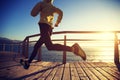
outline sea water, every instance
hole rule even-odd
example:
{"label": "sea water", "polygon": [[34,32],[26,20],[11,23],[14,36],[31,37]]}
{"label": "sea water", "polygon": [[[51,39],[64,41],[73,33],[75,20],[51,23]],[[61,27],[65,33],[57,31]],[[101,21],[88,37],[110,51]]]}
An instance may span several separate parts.
{"label": "sea water", "polygon": [[[85,61],[90,61],[97,62],[95,61],[99,62],[97,61],[102,62],[114,62],[114,42],[112,41],[113,42],[109,41],[111,42],[106,41],[108,42],[104,41],[93,41],[95,42],[91,41],[86,41],[82,42],[83,41],[79,42],[75,42],[78,43],[85,52],[87,57],[87,60]],[[42,60],[43,61],[49,61],[58,62],[62,62],[63,58],[63,51],[48,51],[46,47],[45,46],[44,44],[41,48]],[[67,56],[66,61],[67,59],[67,62],[79,61],[83,61],[81,57],[79,56],[74,55],[72,52],[66,52]],[[32,46],[30,47],[29,48],[29,57],[33,49],[33,46]],[[75,43],[71,42],[66,43],[70,46],[71,46]],[[36,58],[37,60],[37,57]]]}
{"label": "sea water", "polygon": [[[71,41],[67,41],[67,44],[65,45],[71,46],[75,43],[78,43],[85,52],[87,57],[87,60],[85,61],[90,61],[97,62],[95,61],[104,62],[114,62],[114,41],[74,41],[76,42]],[[49,61],[58,62],[62,62],[63,58],[63,51],[51,51],[47,50],[46,46],[44,44],[41,48],[42,61]],[[74,55],[72,52],[66,52],[67,58],[66,57],[67,62],[79,61],[83,61],[81,57],[79,56]],[[34,43],[30,44],[29,45],[29,58],[33,50]],[[18,50],[18,46],[14,46],[13,50],[15,51],[13,52],[17,52]],[[10,51],[11,46],[7,46],[6,49],[6,51]],[[62,44],[63,46],[63,42],[54,42],[54,44]],[[2,50],[2,46],[1,45],[1,49],[0,51]],[[120,52],[120,47],[119,49],[119,54]],[[37,58],[38,57],[34,58],[37,59]]]}

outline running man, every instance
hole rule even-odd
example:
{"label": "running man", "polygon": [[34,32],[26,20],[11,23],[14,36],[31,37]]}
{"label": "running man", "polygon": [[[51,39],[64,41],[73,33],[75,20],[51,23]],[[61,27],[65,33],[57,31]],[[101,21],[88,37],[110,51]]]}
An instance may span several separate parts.
{"label": "running man", "polygon": [[65,50],[66,51],[72,52],[76,55],[81,56],[83,60],[86,60],[86,56],[85,53],[81,53],[81,49],[79,45],[76,43],[70,47],[69,46],[65,46],[60,44],[53,44],[51,40],[52,31],[53,27],[53,24],[54,14],[58,14],[58,16],[56,22],[54,26],[57,27],[58,27],[58,26],[61,21],[63,16],[63,12],[58,8],[53,5],[53,0],[44,0],[36,4],[34,8],[32,9],[31,14],[34,17],[38,15],[39,13],[40,17],[40,20],[38,24],[39,24],[40,31],[41,35],[39,36],[41,36],[39,40],[36,43],[34,47],[34,49],[29,59],[27,60],[29,61],[25,61],[21,60],[20,63],[25,67],[23,68],[28,69],[30,65],[30,64],[35,57],[39,48],[43,45],[41,44],[45,44],[45,45],[49,51],[50,50],[63,51]]}

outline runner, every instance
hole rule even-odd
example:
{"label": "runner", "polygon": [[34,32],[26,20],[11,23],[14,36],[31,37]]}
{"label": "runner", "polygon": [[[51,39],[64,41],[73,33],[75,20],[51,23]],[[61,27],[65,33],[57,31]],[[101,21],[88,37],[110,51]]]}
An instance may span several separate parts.
{"label": "runner", "polygon": [[34,17],[38,15],[39,13],[40,15],[40,20],[38,24],[39,24],[40,31],[41,35],[39,36],[41,36],[39,40],[37,42],[34,47],[34,49],[29,59],[27,60],[29,61],[25,61],[21,59],[20,62],[24,67],[26,69],[28,69],[30,65],[30,64],[35,57],[39,48],[43,45],[41,44],[45,44],[48,50],[64,51],[67,51],[72,52],[76,55],[81,56],[83,60],[86,60],[86,56],[84,51],[80,48],[80,46],[76,43],[72,46],[71,47],[62,45],[60,44],[53,44],[51,40],[51,36],[53,27],[53,23],[54,15],[55,13],[59,15],[58,16],[56,22],[54,26],[57,27],[58,27],[58,26],[61,21],[63,16],[63,12],[58,8],[56,7],[52,4],[53,2],[53,0],[44,0],[41,2],[37,3],[33,9],[32,8],[31,15]]}

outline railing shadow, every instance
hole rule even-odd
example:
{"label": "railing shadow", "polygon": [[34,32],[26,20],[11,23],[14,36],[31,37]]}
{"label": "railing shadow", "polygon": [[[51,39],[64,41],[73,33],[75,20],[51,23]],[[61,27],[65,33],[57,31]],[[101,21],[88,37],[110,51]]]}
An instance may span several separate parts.
{"label": "railing shadow", "polygon": [[[44,67],[46,68],[39,71],[37,71],[33,73],[26,75],[24,75],[24,76],[13,79],[14,80],[22,80],[31,76],[41,73],[46,72],[48,70],[53,69],[57,67],[64,65],[61,63],[62,64],[57,64],[57,65],[50,67],[52,66],[48,67]],[[39,65],[39,67],[40,67],[40,66]],[[42,65],[42,67],[43,67],[43,66]]]}

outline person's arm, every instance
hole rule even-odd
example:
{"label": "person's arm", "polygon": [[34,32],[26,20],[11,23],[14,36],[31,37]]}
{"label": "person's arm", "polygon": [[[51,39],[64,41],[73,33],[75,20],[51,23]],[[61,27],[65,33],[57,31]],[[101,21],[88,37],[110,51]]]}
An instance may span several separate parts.
{"label": "person's arm", "polygon": [[56,12],[58,15],[57,20],[55,24],[55,27],[57,27],[61,21],[63,16],[63,13],[60,9],[56,8]]}
{"label": "person's arm", "polygon": [[33,16],[33,17],[37,16],[41,9],[41,2],[40,2],[36,4],[33,8],[31,12],[31,16]]}

